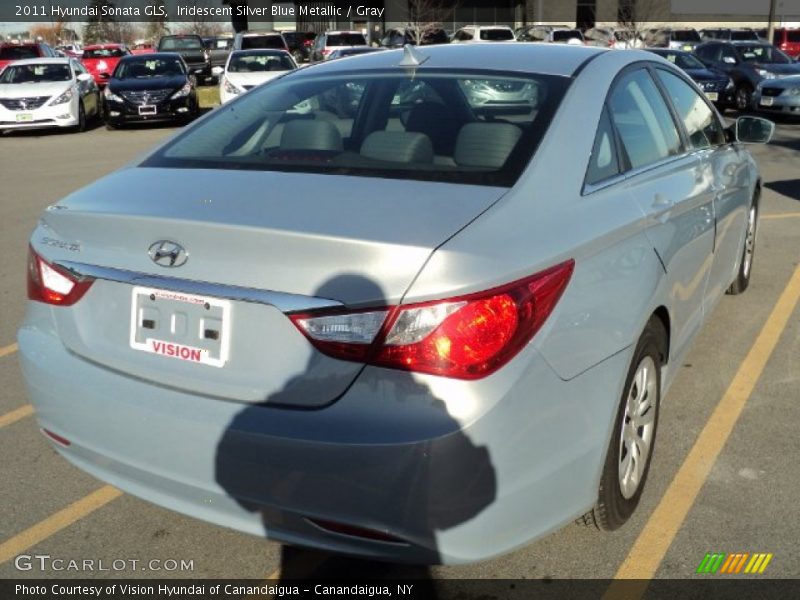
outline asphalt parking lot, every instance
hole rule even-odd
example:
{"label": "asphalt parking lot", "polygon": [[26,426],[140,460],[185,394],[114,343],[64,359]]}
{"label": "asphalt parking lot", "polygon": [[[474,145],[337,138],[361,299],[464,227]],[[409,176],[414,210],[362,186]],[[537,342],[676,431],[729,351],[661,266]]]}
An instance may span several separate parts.
{"label": "asphalt parking lot", "polygon": [[[25,270],[28,237],[40,212],[49,204],[131,160],[175,131],[167,126],[108,131],[99,126],[84,134],[30,133],[0,136],[0,356],[0,578],[85,577],[146,577],[245,578],[363,575],[373,572],[440,578],[674,578],[709,577],[694,573],[707,553],[771,553],[773,557],[760,577],[800,578],[800,557],[796,549],[800,533],[796,499],[800,494],[800,464],[797,460],[797,425],[800,421],[800,306],[800,122],[781,122],[771,145],[753,148],[764,178],[759,235],[752,284],[745,295],[724,298],[703,329],[664,403],[652,470],[639,510],[625,527],[609,535],[573,524],[501,558],[473,565],[424,569],[371,564],[299,550],[284,550],[280,545],[185,517],[113,490],[63,461],[39,432],[27,401],[17,361],[14,335],[26,309]],[[80,560],[126,561],[124,568],[90,573],[21,565],[14,558],[21,554]],[[168,570],[171,561],[191,561],[191,570]]]}

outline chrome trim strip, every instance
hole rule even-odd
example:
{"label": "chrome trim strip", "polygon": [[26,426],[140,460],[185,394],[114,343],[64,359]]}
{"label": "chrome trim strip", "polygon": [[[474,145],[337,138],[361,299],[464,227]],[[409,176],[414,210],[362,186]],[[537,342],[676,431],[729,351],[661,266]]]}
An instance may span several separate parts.
{"label": "chrome trim strip", "polygon": [[344,306],[340,302],[330,299],[237,286],[160,276],[69,261],[57,261],[53,263],[78,277],[87,277],[190,294],[261,304],[272,306],[285,313],[323,309]]}

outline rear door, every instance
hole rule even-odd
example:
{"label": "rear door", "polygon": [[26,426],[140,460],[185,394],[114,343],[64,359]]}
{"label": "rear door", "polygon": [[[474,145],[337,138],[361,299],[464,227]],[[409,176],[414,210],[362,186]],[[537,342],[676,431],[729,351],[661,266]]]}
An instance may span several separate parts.
{"label": "rear door", "polygon": [[687,148],[670,110],[649,70],[643,66],[628,71],[619,78],[610,94],[608,103],[612,120],[619,136],[628,173],[628,191],[648,218],[647,235],[664,267],[668,286],[669,308],[672,319],[671,356],[677,356],[682,352],[702,323],[705,288],[710,270],[714,238],[713,193],[712,183],[704,173],[702,159]]}

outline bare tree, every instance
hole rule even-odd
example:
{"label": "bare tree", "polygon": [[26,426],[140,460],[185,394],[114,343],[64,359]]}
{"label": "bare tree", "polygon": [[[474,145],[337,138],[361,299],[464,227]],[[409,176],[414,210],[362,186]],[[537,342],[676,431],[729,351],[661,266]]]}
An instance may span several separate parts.
{"label": "bare tree", "polygon": [[[220,34],[224,30],[222,24],[207,16],[194,16],[191,21],[188,21],[182,29],[183,32],[202,36],[211,36]],[[217,0],[195,0],[194,4],[199,7],[212,6],[216,6],[221,3]]]}
{"label": "bare tree", "polygon": [[669,4],[658,0],[619,0],[617,16],[618,25],[631,31],[634,40],[646,40],[650,30],[655,28],[660,24],[669,22],[670,18],[668,11]]}
{"label": "bare tree", "polygon": [[444,24],[453,19],[454,12],[459,3],[451,0],[409,0],[409,6],[408,23],[407,28],[418,44],[422,42],[426,36],[435,30],[441,28]]}

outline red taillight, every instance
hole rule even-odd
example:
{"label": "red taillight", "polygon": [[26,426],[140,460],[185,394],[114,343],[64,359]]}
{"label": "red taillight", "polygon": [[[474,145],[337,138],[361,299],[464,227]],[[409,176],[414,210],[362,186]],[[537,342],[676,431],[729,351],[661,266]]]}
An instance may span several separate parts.
{"label": "red taillight", "polygon": [[27,290],[29,299],[53,305],[64,306],[71,306],[81,299],[95,280],[88,278],[80,279],[68,272],[42,259],[30,246],[29,248],[27,271]]}
{"label": "red taillight", "polygon": [[323,55],[327,55],[331,53],[332,51],[332,50],[328,48],[324,48],[320,51]]}
{"label": "red taillight", "polygon": [[293,322],[321,352],[339,359],[363,362],[386,367],[463,379],[476,379],[489,375],[511,360],[530,340],[545,322],[566,287],[574,268],[574,261],[570,260],[524,279],[480,293],[438,301],[345,313],[316,313],[292,316]]}

